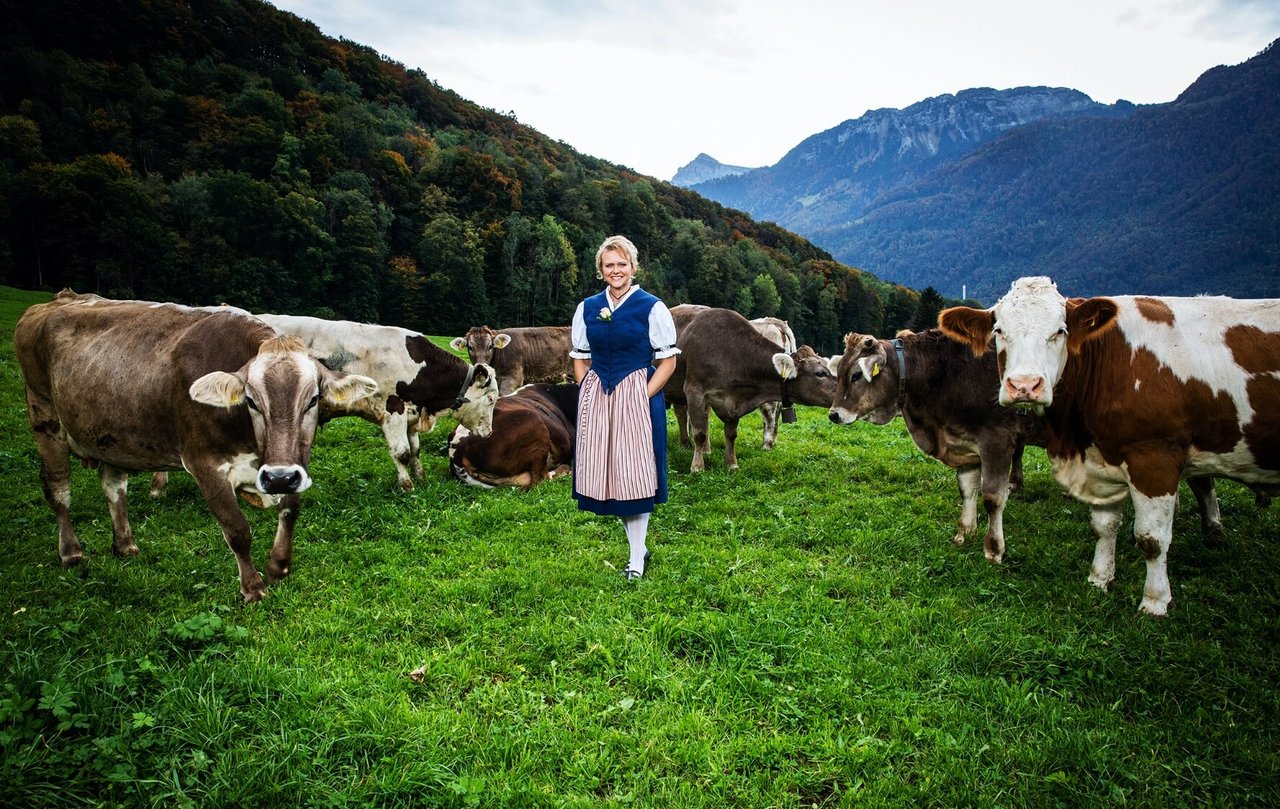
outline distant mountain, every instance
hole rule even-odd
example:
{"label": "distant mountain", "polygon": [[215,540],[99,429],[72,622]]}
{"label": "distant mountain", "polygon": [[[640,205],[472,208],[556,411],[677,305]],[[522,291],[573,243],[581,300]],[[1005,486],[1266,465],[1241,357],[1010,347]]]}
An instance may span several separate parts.
{"label": "distant mountain", "polygon": [[672,184],[681,187],[686,187],[728,176],[739,175],[754,169],[748,167],[736,166],[721,163],[705,153],[700,153],[694,160],[679,169],[671,180]]}
{"label": "distant mountain", "polygon": [[1250,60],[1236,66],[1211,68],[1172,103],[1139,109],[1126,117],[1050,118],[1022,126],[906,186],[885,192],[855,221],[808,235],[843,261],[915,288],[933,286],[945,295],[959,295],[964,284],[972,296],[994,301],[1019,275],[1047,274],[1072,296],[1114,293],[1186,294],[1212,293],[1246,297],[1280,297],[1280,48],[1276,41]]}
{"label": "distant mountain", "polygon": [[694,186],[694,190],[725,205],[746,211],[759,220],[772,221],[822,242],[819,234],[857,219],[877,195],[919,179],[934,168],[964,156],[977,147],[1017,127],[1050,117],[1076,115],[1128,115],[1135,107],[1125,101],[1112,106],[1096,103],[1083,93],[1068,88],[1022,87],[1008,90],[977,88],[930,98],[903,109],[879,109],[804,140],[775,165],[728,177],[709,179]]}

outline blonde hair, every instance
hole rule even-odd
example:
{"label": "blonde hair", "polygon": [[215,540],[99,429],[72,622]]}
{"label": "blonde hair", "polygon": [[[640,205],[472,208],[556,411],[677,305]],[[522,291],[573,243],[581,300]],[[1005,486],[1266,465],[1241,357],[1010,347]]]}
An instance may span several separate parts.
{"label": "blonde hair", "polygon": [[603,277],[603,268],[602,263],[604,254],[611,250],[619,252],[626,256],[633,269],[633,278],[640,270],[638,259],[638,251],[635,245],[626,236],[614,235],[606,239],[598,248],[595,259],[597,270],[597,277]]}

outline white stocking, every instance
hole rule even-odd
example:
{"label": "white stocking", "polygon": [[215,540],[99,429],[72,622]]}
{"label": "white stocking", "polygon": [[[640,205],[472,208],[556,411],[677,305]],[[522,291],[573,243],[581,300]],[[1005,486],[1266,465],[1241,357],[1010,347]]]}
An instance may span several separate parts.
{"label": "white stocking", "polygon": [[646,541],[647,529],[650,513],[642,513],[642,514],[623,516],[621,518],[628,540],[630,548],[630,557],[628,568],[643,574],[645,567],[645,558],[647,554]]}

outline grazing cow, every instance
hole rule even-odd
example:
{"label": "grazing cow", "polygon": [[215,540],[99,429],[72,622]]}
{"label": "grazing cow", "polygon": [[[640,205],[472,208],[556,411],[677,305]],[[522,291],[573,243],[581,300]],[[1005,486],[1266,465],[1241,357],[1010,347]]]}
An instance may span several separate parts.
{"label": "grazing cow", "polygon": [[493,407],[498,395],[495,371],[487,364],[470,365],[417,332],[397,327],[285,315],[262,315],[258,316],[281,333],[301,338],[309,354],[333,370],[365,375],[375,380],[383,394],[337,414],[321,413],[326,420],[333,415],[356,415],[380,426],[396,469],[399,488],[408,491],[413,489],[412,477],[424,474],[419,457],[419,432],[429,432],[440,415],[451,410],[455,418],[475,434],[485,436],[491,432]]}
{"label": "grazing cow", "polygon": [[[798,348],[798,343],[787,321],[773,317],[761,317],[749,321],[757,331],[789,353],[794,353]],[[771,450],[776,444],[779,417],[782,406],[780,400],[763,403],[759,408],[762,419],[762,449]],[[696,304],[681,304],[671,308],[678,336],[696,314],[713,309],[708,306]],[[682,446],[689,447],[687,408],[681,403],[672,406],[677,418],[679,439]]]}
{"label": "grazing cow", "polygon": [[1021,456],[1025,444],[1044,446],[1042,419],[1038,415],[1015,412],[996,405],[994,391],[999,376],[994,356],[979,357],[936,330],[904,335],[891,341],[854,333],[845,336],[845,353],[831,363],[838,389],[828,415],[833,423],[848,424],[860,419],[884,426],[900,413],[915,444],[922,451],[955,470],[963,508],[952,543],[959,545],[976,529],[979,489],[988,521],[983,553],[990,562],[1001,563],[1004,552],[1003,514],[1011,482],[1016,488],[1022,484]]}
{"label": "grazing cow", "polygon": [[709,451],[708,426],[708,407],[714,410],[725,426],[725,467],[737,468],[735,445],[738,422],[742,416],[766,402],[780,400],[787,407],[793,400],[802,404],[830,407],[835,393],[835,383],[826,360],[806,345],[789,354],[759,333],[746,318],[734,311],[725,309],[709,309],[697,314],[678,335],[677,344],[681,351],[676,369],[664,389],[668,402],[687,407],[694,448],[691,472],[703,471],[705,454]]}
{"label": "grazing cow", "polygon": [[570,473],[573,456],[579,385],[575,383],[554,384],[538,383],[521,388],[512,395],[499,398],[494,409],[493,432],[488,438],[475,435],[462,426],[456,428],[450,440],[450,472],[461,482],[486,488],[501,486],[519,486],[527,490],[549,478]]}
{"label": "grazing cow", "polygon": [[487,363],[497,372],[500,394],[506,397],[525,384],[543,382],[559,383],[572,378],[569,354],[571,347],[570,326],[556,326],[510,328],[498,332],[486,326],[470,328],[465,336],[453,339],[450,344],[455,351],[466,350],[473,363]]}
{"label": "grazing cow", "polygon": [[1134,501],[1134,537],[1148,564],[1141,611],[1163,616],[1173,600],[1166,569],[1179,479],[1212,476],[1230,477],[1269,495],[1280,491],[1280,301],[1131,296],[1065,300],[1048,277],[1020,278],[989,311],[958,307],[940,313],[940,328],[981,356],[993,337],[1001,371],[997,389],[1000,404],[1043,410],[1054,476],[1073,496],[1091,505],[1091,522],[1097,541],[1089,581],[1104,590],[1115,576],[1115,543],[1125,497]]}
{"label": "grazing cow", "polygon": [[30,307],[21,317],[14,332],[14,348],[24,377],[28,413],[40,455],[42,488],[58,522],[60,561],[69,567],[81,561],[82,549],[70,521],[70,453],[99,468],[100,481],[110,507],[115,554],[132,555],[138,552],[127,516],[127,485],[129,472],[185,469],[193,475],[238,562],[241,596],[250,603],[264,597],[264,581],[251,562],[251,529],[235,500],[238,489],[260,502],[279,502],[278,527],[265,573],[272,583],[289,574],[294,526],[300,507],[300,493],[312,484],[307,468],[321,406],[344,408],[377,392],[374,380],[332,371],[307,356],[299,340],[280,336],[259,319],[232,307],[191,308],[172,304],[111,300],[63,291],[51,302]]}

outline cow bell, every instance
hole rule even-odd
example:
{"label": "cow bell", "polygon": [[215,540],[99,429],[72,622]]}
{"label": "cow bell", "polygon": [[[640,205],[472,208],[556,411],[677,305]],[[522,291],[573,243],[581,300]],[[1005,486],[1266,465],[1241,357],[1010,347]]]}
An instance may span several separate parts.
{"label": "cow bell", "polygon": [[794,407],[789,405],[782,408],[780,412],[781,416],[781,421],[788,424],[795,423],[797,419],[796,413]]}

